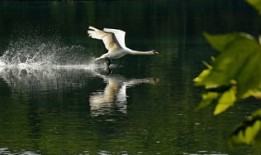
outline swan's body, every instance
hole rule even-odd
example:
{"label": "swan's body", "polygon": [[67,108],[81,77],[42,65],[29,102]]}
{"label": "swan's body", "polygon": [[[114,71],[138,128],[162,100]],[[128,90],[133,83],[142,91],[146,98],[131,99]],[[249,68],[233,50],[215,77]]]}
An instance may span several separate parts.
{"label": "swan's body", "polygon": [[105,46],[105,48],[109,51],[98,58],[96,60],[106,59],[110,62],[111,59],[117,59],[129,54],[130,55],[151,55],[160,54],[154,50],[148,51],[139,51],[133,50],[125,46],[125,32],[121,30],[115,29],[104,28],[103,30],[100,30],[94,27],[90,26],[88,32],[89,36],[92,38],[102,40]]}

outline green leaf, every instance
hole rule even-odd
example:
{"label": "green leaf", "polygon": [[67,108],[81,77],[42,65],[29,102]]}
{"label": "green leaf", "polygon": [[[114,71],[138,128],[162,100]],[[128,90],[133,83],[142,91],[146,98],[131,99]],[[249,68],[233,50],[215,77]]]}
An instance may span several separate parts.
{"label": "green leaf", "polygon": [[225,111],[230,107],[233,106],[236,100],[236,96],[235,87],[231,87],[228,91],[224,92],[219,99],[216,108],[215,106],[214,115],[217,115]]}
{"label": "green leaf", "polygon": [[247,0],[247,2],[255,8],[259,13],[260,15],[261,13],[261,0]]}
{"label": "green leaf", "polygon": [[204,94],[202,94],[202,98],[201,102],[196,108],[196,110],[199,110],[204,108],[210,105],[213,101],[214,100],[218,98],[219,94],[216,92],[208,92]]}
{"label": "green leaf", "polygon": [[235,40],[236,40],[237,37],[234,33],[225,35],[219,34],[221,35],[211,35],[207,33],[203,33],[204,37],[206,38],[213,48],[220,52],[224,51],[228,46],[231,43]]}
{"label": "green leaf", "polygon": [[238,87],[238,93],[240,96],[244,96],[249,90],[253,90],[257,91],[260,90],[261,86],[261,62],[260,64],[261,56],[261,51],[259,50],[256,51],[256,52],[246,58],[245,59],[245,63],[238,75],[237,77]]}
{"label": "green leaf", "polygon": [[208,76],[211,71],[211,68],[207,68],[209,69],[205,69],[195,78],[194,78],[193,82],[194,80],[195,85],[201,85],[202,81]]}
{"label": "green leaf", "polygon": [[252,126],[248,126],[246,129],[239,132],[235,138],[234,136],[234,140],[238,142],[238,143],[242,143],[249,144],[253,143],[254,140],[256,136],[260,131],[261,127],[261,121],[255,121]]}
{"label": "green leaf", "polygon": [[251,96],[255,97],[257,99],[261,99],[261,91],[260,90],[250,89],[249,91],[242,96],[242,98],[247,98]]}
{"label": "green leaf", "polygon": [[231,142],[235,144],[251,144],[255,143],[258,137],[261,133],[261,109],[260,109],[255,112],[238,127],[233,133],[231,138]]}

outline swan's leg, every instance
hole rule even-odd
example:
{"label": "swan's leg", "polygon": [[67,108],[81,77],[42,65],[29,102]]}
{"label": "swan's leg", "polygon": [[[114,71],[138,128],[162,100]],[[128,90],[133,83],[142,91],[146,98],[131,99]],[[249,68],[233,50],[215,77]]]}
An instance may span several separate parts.
{"label": "swan's leg", "polygon": [[111,63],[111,59],[107,58],[104,59],[106,59],[106,63],[107,67],[109,67]]}
{"label": "swan's leg", "polygon": [[97,70],[94,70],[97,72],[102,75],[108,76],[109,75],[113,72],[112,71],[110,67],[105,68],[107,69],[101,68],[97,68]]}
{"label": "swan's leg", "polygon": [[112,71],[110,67],[107,67],[106,71],[108,72],[105,74],[110,75]]}

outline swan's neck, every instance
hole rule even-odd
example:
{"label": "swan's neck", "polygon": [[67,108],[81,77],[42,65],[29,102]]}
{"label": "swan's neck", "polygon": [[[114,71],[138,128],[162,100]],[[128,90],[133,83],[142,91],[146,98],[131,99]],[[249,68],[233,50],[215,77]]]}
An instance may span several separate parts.
{"label": "swan's neck", "polygon": [[133,50],[129,50],[129,54],[134,55],[153,55],[153,51],[141,51]]}

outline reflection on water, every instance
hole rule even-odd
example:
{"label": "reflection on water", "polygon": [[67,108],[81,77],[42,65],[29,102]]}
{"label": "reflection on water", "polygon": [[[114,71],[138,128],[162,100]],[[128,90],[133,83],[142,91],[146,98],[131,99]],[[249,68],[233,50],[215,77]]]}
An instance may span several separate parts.
{"label": "reflection on water", "polygon": [[113,109],[115,109],[120,112],[126,114],[127,112],[127,92],[126,94],[127,89],[136,85],[144,83],[155,84],[160,80],[158,79],[151,78],[137,79],[127,79],[122,76],[118,75],[108,75],[110,76],[98,75],[105,80],[107,84],[104,90],[105,91],[98,91],[93,93],[90,97],[90,108],[92,116],[96,116],[103,115],[110,113]]}
{"label": "reflection on water", "polygon": [[9,155],[15,154],[24,155],[40,155],[42,154],[32,151],[24,151],[17,153],[13,153],[6,148],[0,148],[0,154]]}
{"label": "reflection on water", "polygon": [[56,90],[62,90],[65,88],[78,88],[84,85],[85,81],[85,78],[95,76],[95,65],[73,65],[63,66],[53,65],[33,66],[24,64],[20,64],[16,66],[9,66],[0,68],[0,76],[11,88],[15,92],[41,91]]}
{"label": "reflection on water", "polygon": [[[95,136],[101,134],[99,130],[104,130],[107,134],[112,136],[114,134],[108,132],[107,127],[111,126],[110,132],[114,132],[114,126],[119,131],[113,124],[107,126],[106,124],[100,124],[96,117],[99,116],[108,116],[112,113],[116,112],[116,117],[121,116],[117,114],[127,114],[127,101],[128,97],[126,92],[128,88],[141,84],[154,84],[158,83],[159,79],[149,78],[134,79],[126,78],[118,74],[102,75],[104,68],[98,68],[94,64],[86,65],[48,65],[36,66],[25,64],[0,67],[0,76],[8,85],[14,93],[10,96],[9,100],[16,99],[16,94],[21,94],[19,99],[9,104],[4,103],[0,105],[5,108],[0,109],[1,117],[0,121],[2,126],[0,129],[3,134],[0,138],[0,154],[30,154],[34,155],[41,154],[59,154],[64,151],[54,152],[58,148],[68,148],[70,153],[67,154],[76,154],[78,151],[80,155],[85,149],[86,155],[90,151],[103,154],[112,154],[108,151],[102,151],[96,145],[96,141],[108,141],[106,137]],[[58,94],[69,94],[62,97],[62,101],[56,102],[61,96],[50,97],[50,94]],[[104,91],[97,91],[99,84],[106,84]],[[22,146],[15,150],[12,146],[16,144],[25,143],[26,146]],[[92,86],[93,81],[101,81],[94,84],[94,90],[92,90]],[[34,97],[29,97],[22,93],[33,94]],[[19,137],[14,133],[19,129]],[[73,95],[75,100],[70,100]],[[76,110],[79,105],[81,110]],[[89,98],[89,105],[86,104]],[[111,120],[106,123],[113,123]],[[118,70],[116,66],[113,70]],[[89,116],[93,119],[88,120]],[[65,91],[70,89],[69,93]],[[40,146],[33,147],[37,144]],[[114,121],[114,124],[119,122]],[[5,141],[2,144],[1,140]],[[64,140],[67,143],[64,145]],[[80,92],[79,94],[74,92]]]}

